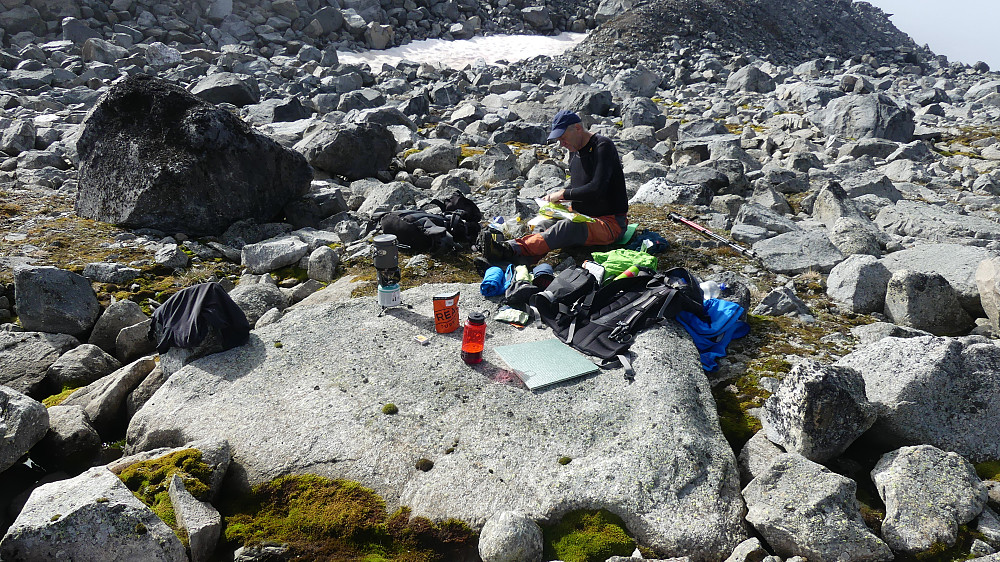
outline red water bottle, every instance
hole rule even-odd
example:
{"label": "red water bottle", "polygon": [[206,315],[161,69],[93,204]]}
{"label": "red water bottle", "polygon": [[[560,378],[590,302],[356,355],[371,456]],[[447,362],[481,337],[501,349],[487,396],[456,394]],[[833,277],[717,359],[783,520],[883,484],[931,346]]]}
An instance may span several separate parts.
{"label": "red water bottle", "polygon": [[485,317],[483,313],[477,311],[469,314],[466,324],[464,324],[461,351],[461,356],[464,362],[468,364],[476,364],[481,362],[484,346],[486,326],[485,323]]}

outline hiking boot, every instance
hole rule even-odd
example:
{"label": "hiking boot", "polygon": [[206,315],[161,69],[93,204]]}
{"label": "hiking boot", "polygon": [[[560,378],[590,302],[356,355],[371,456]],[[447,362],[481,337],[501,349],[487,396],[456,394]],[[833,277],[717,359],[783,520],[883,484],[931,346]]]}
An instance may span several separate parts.
{"label": "hiking boot", "polygon": [[490,229],[485,233],[482,251],[485,259],[491,263],[509,263],[515,260],[516,254],[513,248],[505,239],[502,233]]}

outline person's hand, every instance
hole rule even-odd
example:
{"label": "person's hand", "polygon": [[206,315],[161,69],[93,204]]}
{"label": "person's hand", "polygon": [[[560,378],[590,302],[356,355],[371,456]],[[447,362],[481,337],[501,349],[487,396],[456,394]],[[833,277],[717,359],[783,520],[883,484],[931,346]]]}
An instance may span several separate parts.
{"label": "person's hand", "polygon": [[550,202],[557,202],[564,199],[565,190],[561,189],[551,193],[545,196],[545,199]]}

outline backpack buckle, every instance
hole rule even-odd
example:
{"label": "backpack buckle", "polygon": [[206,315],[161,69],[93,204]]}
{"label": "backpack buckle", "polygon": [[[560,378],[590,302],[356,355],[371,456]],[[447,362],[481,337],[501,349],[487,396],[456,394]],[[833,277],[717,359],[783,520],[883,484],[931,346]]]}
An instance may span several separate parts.
{"label": "backpack buckle", "polygon": [[627,343],[633,339],[633,334],[628,330],[628,326],[623,322],[619,322],[609,335],[609,339],[618,343],[623,344]]}

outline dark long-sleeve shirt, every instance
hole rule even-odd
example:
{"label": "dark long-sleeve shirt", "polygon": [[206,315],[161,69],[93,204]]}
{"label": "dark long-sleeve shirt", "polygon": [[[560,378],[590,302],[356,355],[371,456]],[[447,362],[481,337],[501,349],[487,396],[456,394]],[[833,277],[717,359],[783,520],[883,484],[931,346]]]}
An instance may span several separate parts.
{"label": "dark long-sleeve shirt", "polygon": [[610,215],[626,215],[628,208],[628,203],[623,170],[620,158],[613,141],[605,136],[594,134],[585,146],[571,156],[570,166],[571,178],[571,187],[565,190],[564,197],[572,202],[573,210],[592,217]]}

